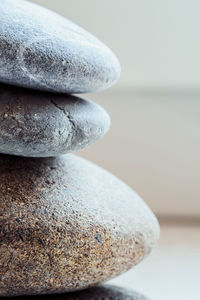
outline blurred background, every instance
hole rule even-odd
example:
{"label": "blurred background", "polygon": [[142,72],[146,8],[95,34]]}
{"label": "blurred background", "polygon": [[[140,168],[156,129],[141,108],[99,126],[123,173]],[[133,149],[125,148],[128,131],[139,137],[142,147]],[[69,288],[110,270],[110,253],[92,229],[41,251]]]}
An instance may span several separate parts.
{"label": "blurred background", "polygon": [[41,4],[70,19],[95,35],[112,49],[117,55],[121,63],[122,68],[121,79],[116,85],[106,92],[82,96],[97,102],[103,106],[111,116],[112,124],[111,130],[103,139],[92,146],[79,152],[79,155],[95,162],[116,175],[126,182],[140,194],[156,214],[161,224],[161,236],[160,243],[151,256],[134,269],[112,281],[115,284],[130,287],[144,293],[153,300],[181,300],[196,299],[200,296],[198,284],[200,276],[200,149],[200,41],[199,35],[200,21],[199,15],[200,9],[200,2],[196,0],[170,0],[166,1],[158,0],[100,0],[45,0],[34,0],[33,2]]}

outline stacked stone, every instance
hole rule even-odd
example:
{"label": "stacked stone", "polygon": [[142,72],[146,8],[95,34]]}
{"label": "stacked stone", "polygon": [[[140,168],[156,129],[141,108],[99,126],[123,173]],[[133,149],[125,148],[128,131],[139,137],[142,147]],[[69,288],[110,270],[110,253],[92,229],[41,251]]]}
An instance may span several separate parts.
{"label": "stacked stone", "polygon": [[[99,105],[69,94],[86,93],[107,89],[119,78],[120,67],[117,59],[111,50],[90,34],[73,23],[46,9],[23,0],[0,0],[0,172],[0,296],[35,295],[70,292],[97,285],[126,271],[147,256],[158,238],[159,228],[156,218],[148,207],[139,196],[121,181],[101,168],[85,160],[66,153],[81,149],[93,143],[105,134],[109,128],[110,122],[108,114]],[[67,295],[64,299],[114,299],[145,299],[132,292],[124,291],[113,287],[104,286],[85,291]],[[57,300],[65,296],[52,296]]]}

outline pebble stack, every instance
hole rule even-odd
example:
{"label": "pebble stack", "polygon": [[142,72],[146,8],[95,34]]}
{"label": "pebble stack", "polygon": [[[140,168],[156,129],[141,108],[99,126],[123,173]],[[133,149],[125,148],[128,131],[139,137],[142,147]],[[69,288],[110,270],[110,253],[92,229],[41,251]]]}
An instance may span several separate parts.
{"label": "pebble stack", "polygon": [[[137,194],[124,183],[106,171],[90,162],[68,153],[81,149],[95,142],[108,131],[110,124],[109,116],[99,105],[70,94],[87,93],[106,89],[116,82],[120,73],[120,65],[112,51],[92,35],[68,20],[46,9],[27,1],[19,0],[0,0],[0,161],[0,297],[32,295],[55,294],[82,290],[102,283],[126,271],[138,263],[149,254],[159,235],[159,224],[149,208]],[[136,293],[107,286],[101,286],[84,291],[55,296],[44,296],[50,299],[146,299]]]}

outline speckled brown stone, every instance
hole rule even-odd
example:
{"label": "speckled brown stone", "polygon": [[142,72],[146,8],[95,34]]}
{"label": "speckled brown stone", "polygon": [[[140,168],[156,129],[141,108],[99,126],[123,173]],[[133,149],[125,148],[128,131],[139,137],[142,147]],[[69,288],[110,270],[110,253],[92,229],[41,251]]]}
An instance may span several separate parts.
{"label": "speckled brown stone", "polygon": [[87,161],[72,155],[68,155],[56,158],[29,158],[1,155],[0,160],[0,296],[9,296],[31,294],[58,293],[86,288],[105,281],[124,272],[139,262],[148,254],[158,238],[159,228],[156,218],[140,197],[126,185],[115,177],[104,170]]}
{"label": "speckled brown stone", "polygon": [[[69,293],[53,295],[31,296],[20,298],[21,299],[26,300],[42,300],[40,299],[47,300],[148,300],[150,299],[138,293],[128,289],[121,288],[116,286],[105,285],[103,286],[99,286],[88,289],[85,290],[72,293]],[[17,296],[16,300],[18,300],[19,299]]]}

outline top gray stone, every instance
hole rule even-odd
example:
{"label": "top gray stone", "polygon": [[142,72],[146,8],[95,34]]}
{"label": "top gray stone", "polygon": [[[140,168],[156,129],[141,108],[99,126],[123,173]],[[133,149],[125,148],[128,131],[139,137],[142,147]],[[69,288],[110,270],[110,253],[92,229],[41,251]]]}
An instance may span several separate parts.
{"label": "top gray stone", "polygon": [[89,33],[75,24],[51,11],[35,4],[21,0],[0,0],[0,81],[2,82],[29,88],[58,92],[75,93],[86,93],[103,90],[109,87],[118,79],[120,71],[120,66],[117,59],[110,49]]}

